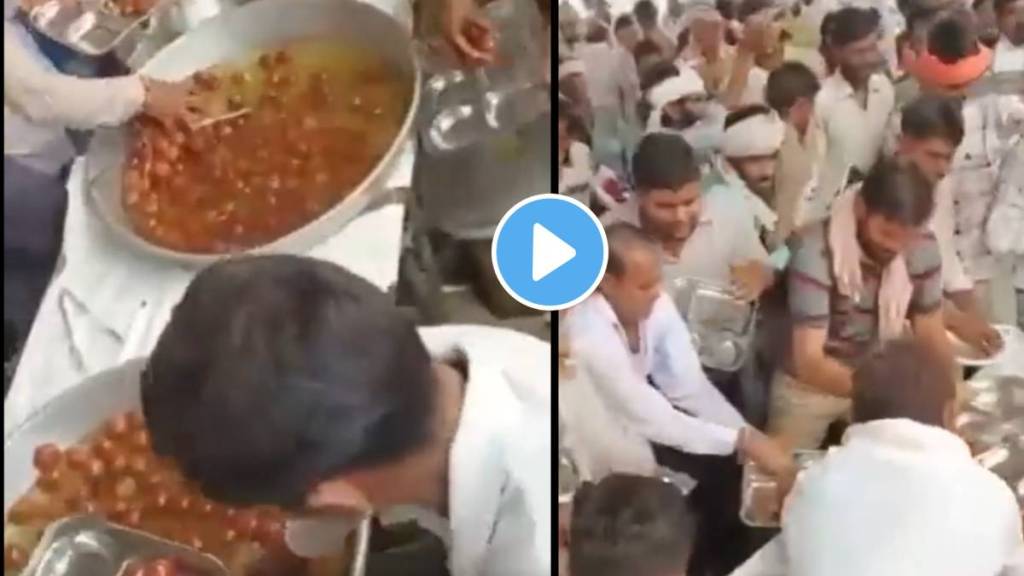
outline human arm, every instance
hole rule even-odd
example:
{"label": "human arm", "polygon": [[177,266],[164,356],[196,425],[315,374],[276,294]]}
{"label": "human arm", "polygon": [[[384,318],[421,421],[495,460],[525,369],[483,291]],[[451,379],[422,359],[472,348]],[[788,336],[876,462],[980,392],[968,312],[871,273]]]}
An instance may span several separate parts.
{"label": "human arm", "polygon": [[796,380],[817,390],[834,396],[849,397],[852,393],[852,369],[826,354],[825,347],[827,336],[827,328],[812,326],[796,326],[793,332],[793,361]]}
{"label": "human arm", "polygon": [[[585,321],[571,312],[568,319],[577,362],[587,370],[598,393],[629,427],[651,442],[666,445],[689,453],[726,455],[735,451],[741,425],[725,425],[692,416],[676,409],[667,394],[672,394],[677,402],[685,401],[685,395],[670,385],[668,393],[655,388],[646,381],[646,376],[635,371],[626,345],[613,324],[603,322]],[[694,358],[684,366],[675,370],[685,370],[689,378],[700,378],[706,383],[706,376],[693,372],[694,364],[699,371],[699,365]],[[724,420],[733,421],[735,415],[728,415]],[[687,343],[691,354],[693,344]],[[708,406],[700,405],[702,410],[708,410]]]}
{"label": "human arm", "polygon": [[19,34],[15,24],[4,21],[4,87],[5,103],[14,111],[39,124],[55,124],[72,128],[86,129],[121,124],[142,111],[146,96],[146,91],[142,79],[136,75],[107,79],[84,79],[62,74],[46,66],[38,55],[33,53]]}
{"label": "human arm", "polygon": [[999,332],[987,321],[984,311],[979,306],[972,290],[947,294],[943,302],[943,319],[945,327],[962,341],[978,351],[988,355],[998,352],[1002,346],[1002,339]]}
{"label": "human arm", "polygon": [[442,3],[442,28],[445,39],[465,63],[472,65],[481,65],[489,63],[493,60],[495,53],[494,32],[489,22],[481,15],[479,7],[475,0],[431,0]]}
{"label": "human arm", "polygon": [[998,191],[986,227],[986,238],[990,249],[996,253],[1024,256],[1024,140],[1020,140],[1004,162],[1001,171]]}
{"label": "human arm", "polygon": [[[731,232],[732,249],[730,256],[730,271],[733,288],[742,299],[749,301],[756,301],[763,292],[772,286],[777,278],[778,274],[756,228],[754,216],[746,205],[739,203],[727,208],[716,206],[717,212],[721,215],[715,215],[720,221],[727,218],[732,220]],[[719,202],[725,202],[724,195]]]}
{"label": "human arm", "polygon": [[953,372],[956,367],[953,356],[951,343],[947,335],[943,312],[942,276],[941,272],[942,262],[936,241],[926,238],[907,253],[907,267],[913,282],[913,291],[909,313],[915,337],[921,340],[936,355],[936,359],[944,363]]}

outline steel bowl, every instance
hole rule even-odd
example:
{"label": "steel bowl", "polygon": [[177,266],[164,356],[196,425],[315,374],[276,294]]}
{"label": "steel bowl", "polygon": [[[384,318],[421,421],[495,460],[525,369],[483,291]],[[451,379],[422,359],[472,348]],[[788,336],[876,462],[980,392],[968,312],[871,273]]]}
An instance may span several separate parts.
{"label": "steel bowl", "polygon": [[[4,438],[4,505],[5,525],[8,512],[14,503],[31,489],[36,479],[36,472],[33,463],[35,448],[42,444],[53,443],[65,447],[79,442],[100,428],[106,420],[120,413],[141,408],[140,377],[146,360],[137,359],[87,378],[42,406]],[[347,576],[363,576],[369,549],[370,520],[360,523],[355,539],[355,551]]]}
{"label": "steel bowl", "polygon": [[[293,41],[323,38],[340,41],[380,55],[399,70],[408,86],[409,104],[400,127],[389,149],[361,183],[324,214],[287,235],[242,253],[304,253],[333,236],[386,190],[386,180],[407,145],[415,121],[420,99],[421,69],[410,34],[398,18],[370,4],[356,0],[259,0],[208,18],[157,53],[139,72],[145,76],[165,80],[181,80],[196,72],[216,65],[244,60],[259,52],[269,50]],[[86,183],[88,205],[118,239],[145,254],[191,267],[202,267],[232,254],[205,254],[177,251],[154,244],[135,233],[122,207],[121,176],[127,149],[127,129],[121,128],[97,131],[86,155]]]}

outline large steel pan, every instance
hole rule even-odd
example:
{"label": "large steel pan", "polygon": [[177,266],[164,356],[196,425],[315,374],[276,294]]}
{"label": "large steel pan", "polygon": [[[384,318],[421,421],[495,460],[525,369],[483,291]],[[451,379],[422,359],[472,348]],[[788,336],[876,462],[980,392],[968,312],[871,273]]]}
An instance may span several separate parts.
{"label": "large steel pan", "polygon": [[[205,21],[161,50],[139,72],[146,76],[167,80],[182,79],[197,71],[219,64],[243,60],[258,52],[274,48],[293,40],[327,38],[373,51],[398,67],[408,85],[410,104],[394,142],[380,161],[352,192],[323,215],[280,239],[247,251],[251,253],[303,253],[333,236],[384,190],[387,178],[407,144],[419,104],[421,71],[409,31],[397,18],[370,4],[356,0],[258,0]],[[135,233],[121,205],[121,173],[126,151],[126,130],[119,128],[98,132],[91,143],[86,158],[86,183],[90,209],[124,242],[150,255],[192,266],[202,266],[223,258],[227,254],[198,254],[175,251],[151,243]]]}
{"label": "large steel pan", "polygon": [[[131,361],[87,378],[45,404],[4,438],[4,522],[13,503],[31,488],[36,478],[33,462],[34,451],[40,444],[53,443],[63,447],[77,443],[98,429],[108,419],[122,412],[141,408],[140,377],[146,361],[140,359]],[[363,576],[369,549],[370,521],[360,523],[355,541],[355,554],[347,576]]]}

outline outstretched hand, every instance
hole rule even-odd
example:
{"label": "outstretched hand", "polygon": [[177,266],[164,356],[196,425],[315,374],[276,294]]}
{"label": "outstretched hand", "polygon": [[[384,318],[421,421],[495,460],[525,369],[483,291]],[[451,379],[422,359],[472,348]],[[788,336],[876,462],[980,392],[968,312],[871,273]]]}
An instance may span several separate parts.
{"label": "outstretched hand", "polygon": [[477,66],[490,63],[494,57],[495,47],[494,32],[492,26],[480,13],[479,8],[474,0],[443,0],[444,4],[443,25],[444,38],[455,51],[459,57],[465,64]]}

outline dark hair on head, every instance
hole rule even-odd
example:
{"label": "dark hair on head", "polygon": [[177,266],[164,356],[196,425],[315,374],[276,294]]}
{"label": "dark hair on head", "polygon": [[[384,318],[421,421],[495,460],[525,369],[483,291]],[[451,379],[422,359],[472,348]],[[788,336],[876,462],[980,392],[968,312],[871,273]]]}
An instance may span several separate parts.
{"label": "dark hair on head", "polygon": [[762,11],[773,7],[776,4],[771,0],[741,0],[738,6],[736,13],[737,20],[742,23],[746,21],[749,17]]}
{"label": "dark hair on head", "polygon": [[865,177],[861,187],[860,194],[868,212],[905,226],[916,227],[924,225],[930,217],[934,208],[933,187],[927,179],[913,164],[900,162],[894,159],[881,158]]}
{"label": "dark hair on head", "polygon": [[1020,0],[994,0],[993,7],[995,12],[997,16],[1001,16],[1008,12],[1009,9],[1013,7],[1015,3]]}
{"label": "dark hair on head", "polygon": [[633,13],[639,25],[646,28],[652,26],[657,25],[659,13],[658,8],[652,0],[640,0],[634,5]]}
{"label": "dark hair on head", "polygon": [[[841,48],[858,41],[878,32],[881,21],[881,16],[875,8],[862,8],[849,6],[840,9],[832,13],[833,18],[830,24],[828,32],[828,45],[834,48]],[[825,27],[824,21],[821,27]]]}
{"label": "dark hair on head", "polygon": [[819,30],[820,39],[823,46],[830,46],[831,38],[832,34],[834,31],[836,23],[836,16],[837,12],[833,11],[826,14],[823,18],[820,25]]}
{"label": "dark hair on head", "polygon": [[677,52],[681,53],[690,43],[691,32],[688,27],[680,29],[676,36],[676,40]]}
{"label": "dark hair on head", "polygon": [[632,15],[627,13],[624,13],[615,18],[613,25],[614,32],[618,32],[623,29],[627,28],[635,24],[635,21]]}
{"label": "dark hair on head", "polygon": [[207,497],[237,505],[301,506],[315,485],[340,474],[392,462],[421,448],[430,439],[435,397],[432,361],[413,323],[375,287],[339,266],[311,258],[276,255],[227,259],[202,270],[190,284],[159,339],[144,372],[141,391],[143,409],[156,453],[174,459],[189,480],[196,482]]}
{"label": "dark hair on head", "polygon": [[698,181],[700,177],[699,166],[692,149],[683,137],[677,134],[661,132],[646,134],[638,145],[633,157],[632,168],[637,194],[643,194],[648,191],[659,189],[677,190],[686,185]]}
{"label": "dark hair on head", "polygon": [[667,61],[661,61],[651,65],[644,73],[640,79],[640,88],[643,93],[665,80],[679,75],[680,71],[674,63]]}
{"label": "dark hair on head", "polygon": [[595,19],[589,19],[585,39],[586,43],[605,43],[609,41],[610,37],[608,27],[603,23]]}
{"label": "dark hair on head", "polygon": [[625,272],[625,254],[630,250],[638,248],[651,250],[656,253],[658,248],[654,240],[641,229],[633,224],[622,222],[615,222],[605,227],[605,233],[609,248],[609,255],[605,273],[620,278]]}
{"label": "dark hair on head", "polygon": [[716,0],[715,4],[717,10],[724,20],[729,21],[736,20],[736,4],[734,0]]}
{"label": "dark hair on head", "polygon": [[686,573],[695,536],[695,517],[684,496],[675,485],[658,478],[614,473],[597,483],[582,485],[574,496],[569,545],[569,566],[571,574],[583,576],[661,576]]}
{"label": "dark hair on head", "polygon": [[820,83],[814,73],[805,65],[799,62],[787,61],[769,74],[765,89],[765,98],[769,106],[781,115],[786,114],[789,110],[799,99],[804,98],[813,101],[820,88]]}
{"label": "dark hair on head", "polygon": [[938,358],[925,344],[914,338],[906,337],[887,343],[866,357],[856,368],[853,375],[852,414],[855,424],[887,419],[909,419],[922,424],[934,426],[944,426],[945,410],[956,397],[956,386],[949,366]]}
{"label": "dark hair on head", "polygon": [[971,21],[953,15],[940,18],[929,30],[926,44],[928,52],[945,64],[953,64],[967,57],[977,54],[980,48],[977,32]]}
{"label": "dark hair on head", "polygon": [[964,135],[961,101],[956,98],[939,95],[922,94],[903,107],[901,118],[901,134],[920,140],[927,140],[935,138],[940,138],[956,147],[960,145]]}
{"label": "dark hair on head", "polygon": [[736,124],[749,118],[760,115],[772,115],[772,109],[762,104],[751,104],[735,109],[727,114],[724,121],[724,128],[727,129]]}

